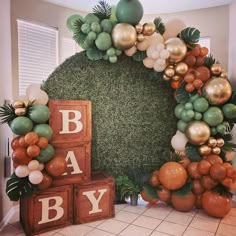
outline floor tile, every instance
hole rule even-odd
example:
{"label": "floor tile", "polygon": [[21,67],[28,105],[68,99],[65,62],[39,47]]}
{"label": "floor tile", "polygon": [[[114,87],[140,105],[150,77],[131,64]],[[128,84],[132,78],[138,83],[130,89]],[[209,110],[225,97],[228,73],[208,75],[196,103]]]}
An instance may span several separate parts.
{"label": "floor tile", "polygon": [[83,225],[87,225],[87,226],[95,228],[99,225],[105,221],[106,220],[98,220],[100,221],[89,222],[91,223],[86,223]]}
{"label": "floor tile", "polygon": [[127,204],[116,204],[115,206],[115,210],[119,211],[123,209],[123,208],[127,206]]}
{"label": "floor tile", "polygon": [[157,208],[151,208],[147,210],[143,215],[151,217],[158,219],[164,220],[162,219],[164,219],[169,215],[171,211],[169,209]]}
{"label": "floor tile", "polygon": [[190,225],[188,224],[192,221],[193,217],[194,216],[182,214],[177,212],[173,212],[173,210],[165,219],[165,221],[167,221],[183,225]]}
{"label": "floor tile", "polygon": [[153,218],[145,216],[140,216],[139,218],[135,220],[132,224],[146,228],[154,230],[162,221],[158,219]]}
{"label": "floor tile", "polygon": [[1,236],[11,236],[16,235],[22,233],[23,233],[23,231],[18,229],[18,228],[15,227],[11,225],[6,225],[0,233]]}
{"label": "floor tile", "polygon": [[171,211],[174,213],[176,213],[190,216],[195,216],[198,212],[200,210],[196,209],[194,209],[188,212],[182,212],[175,210]]}
{"label": "floor tile", "polygon": [[70,236],[83,236],[87,234],[87,233],[93,229],[94,228],[84,225],[72,225],[70,226],[69,226],[61,230],[58,230],[58,233],[63,235]]}
{"label": "floor tile", "polygon": [[58,232],[59,231],[63,229],[58,229],[56,230],[51,230],[51,231],[40,234],[36,235],[39,236],[51,236]]}
{"label": "floor tile", "polygon": [[211,232],[201,230],[189,227],[184,233],[183,236],[214,236],[215,234]]}
{"label": "floor tile", "polygon": [[208,215],[207,214],[204,210],[201,209],[197,212],[196,217],[199,218],[212,221],[216,222],[220,222],[220,218],[215,218]]}
{"label": "floor tile", "polygon": [[181,236],[187,227],[182,225],[176,224],[175,223],[167,222],[163,221],[165,222],[163,222],[156,228],[156,232],[157,231],[173,235],[177,236]]}
{"label": "floor tile", "polygon": [[107,231],[114,234],[118,234],[128,226],[128,224],[123,222],[118,221],[113,219],[109,219],[111,220],[108,220],[99,225],[97,228],[102,230]]}
{"label": "floor tile", "polygon": [[121,210],[126,211],[137,214],[141,214],[144,213],[148,208],[149,210],[149,207],[141,205],[135,206],[128,205]]}
{"label": "floor tile", "polygon": [[97,229],[95,229],[91,231],[85,236],[115,236],[115,234],[110,233]]}
{"label": "floor tile", "polygon": [[149,236],[151,234],[152,230],[140,227],[133,225],[129,225],[131,226],[128,226],[125,230],[120,233],[121,236]]}
{"label": "floor tile", "polygon": [[217,231],[217,234],[221,234],[227,236],[235,236],[236,234],[236,227],[234,226],[229,225],[225,224],[220,224],[220,225]]}
{"label": "floor tile", "polygon": [[229,215],[234,216],[236,217],[236,208],[231,208],[231,211],[230,209]]}
{"label": "floor tile", "polygon": [[211,232],[214,232],[215,233],[219,224],[220,223],[216,222],[195,217],[192,222],[191,222],[189,226],[195,228]]}
{"label": "floor tile", "polygon": [[135,219],[139,217],[139,215],[137,214],[132,213],[124,211],[121,210],[121,211],[116,214],[115,219],[116,220],[117,220],[127,223],[132,223]]}
{"label": "floor tile", "polygon": [[170,234],[163,233],[161,232],[155,231],[149,236],[170,236]]}
{"label": "floor tile", "polygon": [[228,215],[224,217],[221,221],[221,223],[226,224],[227,224],[231,225],[236,226],[236,216]]}

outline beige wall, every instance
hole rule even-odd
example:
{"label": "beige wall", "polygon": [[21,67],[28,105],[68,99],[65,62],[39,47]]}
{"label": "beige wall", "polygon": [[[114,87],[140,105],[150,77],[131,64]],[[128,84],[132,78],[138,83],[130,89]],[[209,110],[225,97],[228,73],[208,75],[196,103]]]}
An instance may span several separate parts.
{"label": "beige wall", "polygon": [[[2,105],[5,99],[12,99],[12,86],[11,63],[11,37],[10,30],[11,26],[10,19],[10,0],[0,0],[0,30],[1,34],[0,39],[0,82],[0,105]],[[1,190],[0,195],[0,222],[12,206],[12,203],[8,199],[5,193],[5,186],[6,180],[4,177],[4,158],[7,154],[7,139],[11,137],[11,132],[7,125],[0,125],[0,186]]]}
{"label": "beige wall", "polygon": [[226,69],[228,65],[228,50],[229,20],[229,6],[222,6],[218,7],[196,10],[183,12],[167,14],[151,15],[147,15],[143,18],[142,22],[147,22],[153,19],[158,16],[160,16],[164,23],[173,18],[177,18],[183,20],[187,27],[194,27],[200,30],[201,34],[201,37],[210,36],[211,38],[211,53],[216,57]]}

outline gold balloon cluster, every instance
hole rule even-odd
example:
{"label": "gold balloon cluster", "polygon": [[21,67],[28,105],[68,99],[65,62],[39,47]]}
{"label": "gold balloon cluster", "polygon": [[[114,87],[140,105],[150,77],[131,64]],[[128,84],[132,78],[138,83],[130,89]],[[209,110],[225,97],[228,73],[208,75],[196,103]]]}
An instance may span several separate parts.
{"label": "gold balloon cluster", "polygon": [[212,74],[216,76],[218,76],[222,78],[227,79],[228,75],[227,72],[225,72],[220,64],[213,64],[210,69]]}
{"label": "gold balloon cluster", "polygon": [[212,153],[218,155],[221,153],[221,147],[225,144],[224,139],[220,138],[216,139],[212,137],[210,137],[207,144],[201,145],[198,150],[201,155],[208,155]]}
{"label": "gold balloon cluster", "polygon": [[142,42],[145,38],[145,36],[150,36],[156,31],[156,27],[154,23],[150,22],[148,23],[146,23],[143,25],[139,23],[135,26],[135,29],[137,33],[137,38],[138,42]]}
{"label": "gold balloon cluster", "polygon": [[170,79],[174,81],[178,81],[187,73],[188,69],[188,65],[184,62],[180,62],[174,65],[171,65],[167,66],[167,67],[164,71],[163,79],[164,78],[166,80],[170,80]]}
{"label": "gold balloon cluster", "polygon": [[31,104],[29,101],[24,101],[16,100],[13,104],[13,106],[15,110],[15,114],[18,116],[23,116],[25,115],[27,111],[27,107]]}

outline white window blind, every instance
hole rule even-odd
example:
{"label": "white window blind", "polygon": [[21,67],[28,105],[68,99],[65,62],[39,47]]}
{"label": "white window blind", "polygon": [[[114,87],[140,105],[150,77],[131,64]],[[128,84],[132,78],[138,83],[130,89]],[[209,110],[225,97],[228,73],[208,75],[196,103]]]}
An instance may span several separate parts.
{"label": "white window blind", "polygon": [[58,64],[58,31],[56,28],[48,27],[26,21],[25,20],[17,19],[18,33],[18,54],[19,76],[19,95],[24,95],[27,87],[33,83],[42,83],[43,80],[46,80],[49,75],[55,68]]}
{"label": "white window blind", "polygon": [[75,54],[76,50],[75,46],[75,42],[73,38],[70,38],[64,37],[61,39],[60,56],[60,60],[61,64],[65,60],[71,56]]}

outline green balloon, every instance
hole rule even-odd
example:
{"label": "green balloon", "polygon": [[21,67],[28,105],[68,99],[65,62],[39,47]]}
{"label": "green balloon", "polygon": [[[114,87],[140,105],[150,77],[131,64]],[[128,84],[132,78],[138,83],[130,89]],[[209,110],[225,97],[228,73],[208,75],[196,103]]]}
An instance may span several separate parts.
{"label": "green balloon", "polygon": [[181,114],[184,109],[184,104],[179,104],[175,107],[174,111],[175,115],[178,119],[181,119]]}
{"label": "green balloon", "polygon": [[99,50],[105,51],[110,48],[112,44],[112,40],[110,34],[106,33],[107,32],[103,32],[99,34],[95,42],[96,45]]}
{"label": "green balloon", "polygon": [[34,132],[38,134],[38,136],[47,138],[50,141],[52,137],[52,131],[51,127],[47,124],[37,124],[39,125],[35,125],[33,129]]}
{"label": "green balloon", "polygon": [[200,96],[197,92],[195,95],[191,96],[189,101],[192,102],[193,102],[198,98],[200,98]]}
{"label": "green balloon", "polygon": [[236,106],[234,104],[228,103],[224,105],[222,109],[224,116],[229,119],[233,119],[236,118]]}
{"label": "green balloon", "polygon": [[193,107],[195,111],[200,112],[204,112],[208,109],[209,105],[208,101],[204,98],[200,97],[202,98],[197,98],[193,103]]}
{"label": "green balloon", "polygon": [[95,22],[99,23],[100,21],[100,20],[95,14],[91,13],[90,13],[85,16],[84,21],[89,24],[93,24],[91,23]]}
{"label": "green balloon", "polygon": [[211,127],[210,129],[212,137],[213,136],[217,134],[217,131],[215,127]]}
{"label": "green balloon", "polygon": [[189,118],[189,119],[193,119],[195,114],[193,110],[188,110],[187,109],[186,114]]}
{"label": "green balloon", "polygon": [[195,112],[194,117],[195,120],[201,120],[202,118],[202,114],[198,112]]}
{"label": "green balloon", "polygon": [[216,128],[217,132],[223,135],[225,134],[226,130],[226,126],[222,124],[219,124]]}
{"label": "green balloon", "polygon": [[193,108],[193,104],[191,102],[187,102],[184,107],[185,107],[186,110],[192,110]]}
{"label": "green balloon", "polygon": [[45,105],[39,104],[35,105],[34,104],[31,108],[30,106],[29,113],[29,117],[33,122],[38,123],[40,124],[45,123],[47,122],[50,116],[50,112],[49,108]]}
{"label": "green balloon", "polygon": [[[188,122],[192,120],[192,116],[191,119],[188,114],[188,110],[183,110],[181,114],[181,120],[185,121],[183,122]],[[194,117],[194,114],[193,115]]]}
{"label": "green balloon", "polygon": [[32,130],[33,126],[33,122],[28,118],[23,116],[21,117],[17,117],[11,122],[10,127],[13,133],[17,135],[24,135]]}
{"label": "green balloon", "polygon": [[183,133],[184,133],[187,126],[187,123],[183,122],[185,121],[180,120],[177,122],[177,126],[178,130],[182,132]]}
{"label": "green balloon", "polygon": [[203,115],[203,119],[208,125],[212,126],[216,126],[222,123],[224,118],[223,115],[223,114],[220,108],[212,106],[212,107],[209,108]]}
{"label": "green balloon", "polygon": [[48,144],[48,146],[44,149],[42,149],[38,157],[36,158],[39,162],[44,163],[50,161],[53,157],[55,153],[55,151],[52,145]]}
{"label": "green balloon", "polygon": [[112,21],[108,19],[103,19],[105,20],[102,20],[100,24],[102,29],[102,31],[109,33],[113,32],[112,31],[113,26]]}

